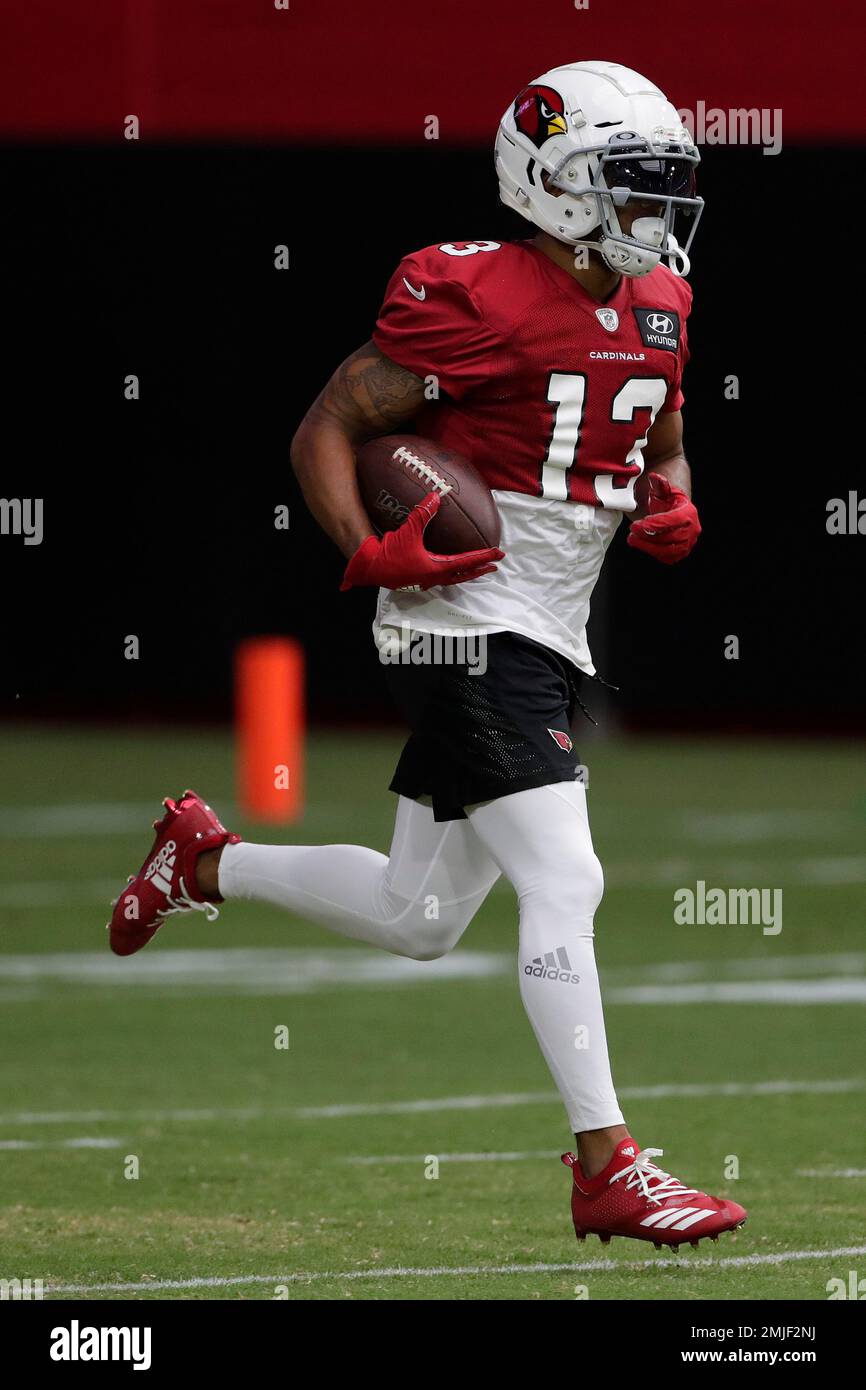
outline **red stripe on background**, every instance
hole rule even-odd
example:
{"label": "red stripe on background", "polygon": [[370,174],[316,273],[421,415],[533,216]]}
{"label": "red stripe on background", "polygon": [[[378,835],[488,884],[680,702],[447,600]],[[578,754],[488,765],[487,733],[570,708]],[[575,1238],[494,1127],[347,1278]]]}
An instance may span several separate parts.
{"label": "red stripe on background", "polygon": [[863,27],[861,8],[851,0],[818,6],[811,0],[726,0],[725,4],[698,7],[658,6],[643,0],[593,1],[582,11],[566,0],[539,8],[529,0],[316,0],[291,0],[287,12],[263,0],[26,0],[4,16],[4,73],[0,87],[0,135],[59,138],[116,137],[130,111],[141,116],[144,136],[163,138],[272,138],[334,145],[349,142],[415,143],[422,140],[424,117],[437,115],[443,144],[487,143],[504,108],[519,88],[549,66],[588,57],[606,57],[646,71],[681,106],[782,108],[787,139],[862,138],[866,132],[866,104],[861,101],[858,54]]}

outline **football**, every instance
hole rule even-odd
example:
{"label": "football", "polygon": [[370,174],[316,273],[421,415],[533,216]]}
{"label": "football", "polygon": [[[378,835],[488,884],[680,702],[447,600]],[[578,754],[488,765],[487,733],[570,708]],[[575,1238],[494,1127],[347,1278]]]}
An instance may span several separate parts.
{"label": "football", "polygon": [[433,490],[439,493],[442,505],[424,533],[427,550],[439,554],[454,554],[498,545],[500,538],[500,518],[492,492],[469,460],[432,440],[413,435],[392,435],[375,438],[360,448],[357,457],[358,481],[362,499],[371,521],[380,534],[395,529],[405,521],[411,509]]}

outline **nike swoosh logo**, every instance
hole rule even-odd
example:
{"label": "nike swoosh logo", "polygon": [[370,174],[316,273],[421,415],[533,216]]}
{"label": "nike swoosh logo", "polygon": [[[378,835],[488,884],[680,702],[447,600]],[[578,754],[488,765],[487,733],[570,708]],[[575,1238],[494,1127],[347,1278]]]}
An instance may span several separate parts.
{"label": "nike swoosh logo", "polygon": [[415,289],[404,276],[403,278],[403,283],[409,291],[417,300],[422,301],[426,298],[426,287],[422,286],[420,290]]}

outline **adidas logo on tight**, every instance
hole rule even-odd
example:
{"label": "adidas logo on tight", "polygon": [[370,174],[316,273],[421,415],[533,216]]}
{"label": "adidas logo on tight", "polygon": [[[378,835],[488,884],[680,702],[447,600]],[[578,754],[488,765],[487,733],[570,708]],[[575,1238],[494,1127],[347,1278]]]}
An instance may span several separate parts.
{"label": "adidas logo on tight", "polygon": [[[166,843],[148,866],[144,876],[146,881],[152,879],[153,885],[167,895],[171,892],[171,882],[170,873],[175,863],[177,846],[175,841],[169,839]],[[169,878],[163,873],[163,869],[167,869],[169,873]]]}
{"label": "adidas logo on tight", "polygon": [[524,973],[532,977],[566,983],[576,984],[580,982],[580,976],[573,973],[567,953],[564,947],[559,947],[555,952],[546,952],[543,957],[534,957],[531,963],[524,966]]}

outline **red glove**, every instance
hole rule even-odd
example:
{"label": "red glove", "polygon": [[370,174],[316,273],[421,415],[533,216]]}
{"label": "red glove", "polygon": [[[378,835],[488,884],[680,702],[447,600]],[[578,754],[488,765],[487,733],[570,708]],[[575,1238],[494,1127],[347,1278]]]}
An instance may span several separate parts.
{"label": "red glove", "polygon": [[460,583],[494,571],[497,566],[492,562],[504,559],[504,552],[496,548],[483,549],[452,555],[439,555],[426,550],[423,537],[424,530],[439,509],[441,497],[433,490],[424,500],[413,508],[405,522],[395,530],[384,534],[381,539],[371,536],[366,539],[349,561],[340,589],[346,590],[354,586],[373,585],[392,589],[411,588],[428,589],[434,586]]}
{"label": "red glove", "polygon": [[647,515],[631,523],[627,543],[667,564],[674,564],[689,554],[702,530],[695,506],[682,490],[672,485],[666,477],[657,473],[647,474],[650,492]]}

